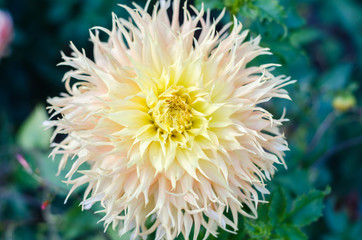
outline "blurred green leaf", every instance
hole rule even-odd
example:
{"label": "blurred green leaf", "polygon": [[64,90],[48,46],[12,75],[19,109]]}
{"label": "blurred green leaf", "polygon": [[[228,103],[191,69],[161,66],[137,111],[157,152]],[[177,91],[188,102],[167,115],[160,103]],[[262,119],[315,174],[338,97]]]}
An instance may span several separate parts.
{"label": "blurred green leaf", "polygon": [[51,135],[52,134],[50,130],[44,130],[42,123],[49,118],[43,105],[37,105],[33,112],[31,114],[26,120],[21,127],[18,133],[17,138],[17,143],[22,147],[26,149],[38,148],[43,149],[47,149],[49,146]]}
{"label": "blurred green leaf", "polygon": [[219,10],[224,8],[225,6],[223,0],[210,0],[206,1],[202,0],[196,0],[195,2],[195,6],[200,10],[203,3],[205,9],[219,9]]}
{"label": "blurred green leaf", "polygon": [[278,223],[283,222],[286,216],[287,201],[284,193],[281,188],[278,188],[273,194],[270,202],[268,214],[270,223],[275,226]]}
{"label": "blurred green leaf", "polygon": [[56,156],[55,161],[54,161],[46,155],[45,154],[41,156],[34,156],[37,157],[37,161],[39,168],[40,176],[46,180],[46,181],[53,190],[59,194],[63,196],[66,196],[71,187],[71,186],[61,182],[66,179],[64,179],[67,172],[70,168],[70,164],[67,164],[66,169],[61,172],[59,176],[57,176],[58,168],[58,161],[60,160],[60,156]]}
{"label": "blurred green leaf", "polygon": [[119,236],[119,232],[118,228],[112,229],[111,227],[107,230],[106,234],[107,232],[107,235],[111,238],[109,239],[116,240],[127,240],[131,239],[131,234],[132,236],[131,232],[128,232],[121,236]]}
{"label": "blurred green leaf", "polygon": [[73,206],[62,216],[57,217],[57,226],[59,226],[60,230],[63,234],[62,239],[68,240],[75,239],[88,239],[87,236],[93,236],[103,232],[103,227],[101,224],[97,224],[98,219],[99,221],[99,216],[95,214],[90,210],[86,211],[82,211],[81,207],[77,206],[77,204],[73,204]]}
{"label": "blurred green leaf", "polygon": [[255,0],[254,2],[253,0],[253,5],[257,7],[259,10],[259,18],[262,20],[266,19],[266,20],[270,21],[274,21],[281,22],[282,20],[285,16],[284,8],[280,5],[278,0]]}
{"label": "blurred green leaf", "polygon": [[309,172],[305,170],[300,169],[296,169],[294,170],[290,169],[283,174],[277,175],[275,179],[273,180],[281,184],[282,187],[297,195],[300,195],[308,192],[312,187],[311,183],[309,181]]}
{"label": "blurred green leaf", "polygon": [[239,9],[239,14],[244,18],[249,18],[255,20],[259,15],[259,9],[250,2],[247,2],[246,4]]}
{"label": "blurred green leaf", "polygon": [[359,1],[349,0],[340,1],[342,0],[330,0],[329,3],[330,3],[329,8],[332,12],[331,15],[333,15],[333,19],[335,22],[335,24],[341,25],[344,30],[348,31],[349,34],[354,43],[354,48],[353,46],[354,51],[358,53],[357,57],[359,61],[359,66],[362,66],[362,33],[361,35],[362,29],[362,20],[361,16],[362,6]]}
{"label": "blurred green leaf", "polygon": [[307,240],[308,238],[298,227],[291,225],[286,225],[276,228],[277,236],[284,240]]}
{"label": "blurred green leaf", "polygon": [[321,88],[325,90],[326,91],[337,91],[342,89],[346,87],[347,83],[350,79],[350,78],[352,71],[352,64],[350,63],[340,63],[337,65],[329,71],[324,74],[321,79]]}
{"label": "blurred green leaf", "polygon": [[293,207],[291,211],[288,216],[292,223],[298,226],[304,226],[309,224],[315,221],[322,215],[322,211],[324,207],[323,201],[325,196],[330,193],[330,188],[328,188],[324,191],[312,190],[307,194],[297,197],[293,204]]}
{"label": "blurred green leaf", "polygon": [[246,220],[244,224],[247,234],[253,239],[269,239],[271,235],[272,227],[272,226],[267,223],[265,223],[261,221],[253,220],[248,220],[250,219]]}
{"label": "blurred green leaf", "polygon": [[[66,175],[71,168],[74,162],[70,157],[67,163],[63,170],[57,176],[59,162],[62,156],[56,155],[54,161],[45,154],[38,154],[40,155],[35,155],[37,163],[39,167],[39,173],[41,177],[45,179],[49,186],[51,188],[61,196],[64,197],[67,195],[72,186],[71,184],[67,184],[62,181],[67,180]],[[78,169],[79,171],[84,170],[88,170],[89,167],[86,163],[81,165]],[[78,171],[72,175],[72,179],[75,179],[81,176]],[[82,187],[78,187],[73,193],[74,194],[82,190]]]}
{"label": "blurred green leaf", "polygon": [[290,41],[293,46],[298,47],[299,47],[303,45],[308,44],[312,42],[321,37],[321,33],[317,29],[309,28],[302,28],[293,32],[290,36]]}
{"label": "blurred green leaf", "polygon": [[300,15],[295,7],[290,7],[287,9],[286,18],[286,26],[287,24],[288,28],[293,29],[300,28],[306,23],[305,19],[301,16]]}

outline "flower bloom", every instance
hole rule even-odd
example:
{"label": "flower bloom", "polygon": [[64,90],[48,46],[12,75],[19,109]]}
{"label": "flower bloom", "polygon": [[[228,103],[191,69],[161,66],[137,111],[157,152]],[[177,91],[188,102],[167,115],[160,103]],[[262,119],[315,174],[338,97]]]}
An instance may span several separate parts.
{"label": "flower bloom", "polygon": [[[73,53],[71,57],[63,55],[63,65],[68,65],[75,69],[66,73],[64,79],[67,93],[49,100],[52,117],[62,115],[58,119],[49,121],[49,126],[56,126],[55,134],[66,134],[66,138],[59,143],[53,143],[52,155],[62,154],[59,170],[63,169],[70,157],[74,157],[72,166],[66,177],[68,183],[73,185],[70,193],[79,186],[87,184],[82,205],[86,210],[99,201],[103,209],[105,228],[110,224],[122,234],[132,230],[132,238],[139,236],[145,237],[155,231],[155,239],[172,239],[181,234],[188,240],[192,228],[194,240],[199,234],[201,226],[206,229],[206,236],[217,233],[217,226],[232,231],[237,231],[238,214],[253,217],[257,215],[256,209],[261,195],[268,193],[264,183],[275,173],[274,163],[283,164],[284,151],[288,150],[287,144],[279,128],[285,119],[273,119],[272,115],[259,105],[274,97],[290,99],[283,87],[292,82],[284,76],[274,76],[270,71],[275,64],[248,67],[248,63],[259,55],[269,54],[268,49],[259,47],[260,37],[245,42],[248,32],[242,30],[241,23],[235,19],[230,34],[225,33],[230,29],[231,23],[217,32],[216,27],[223,14],[214,21],[210,21],[210,11],[199,11],[192,7],[195,17],[185,7],[180,12],[180,4],[177,0],[171,5],[170,1],[162,1],[155,6],[152,15],[135,4],[136,10],[123,6],[130,14],[131,20],[119,19],[113,14],[113,26],[111,30],[98,27],[91,33],[91,40],[94,45],[94,62],[72,44]],[[106,33],[109,38],[105,43],[99,39],[99,31]],[[78,170],[79,166],[85,163],[89,164],[89,170]],[[169,19],[167,10],[173,8],[173,16]],[[82,175],[72,180],[72,175],[78,171]],[[227,210],[232,213],[229,219],[225,214]],[[71,85],[71,78],[80,80]],[[179,21],[179,11],[184,21]]]}
{"label": "flower bloom", "polygon": [[10,14],[4,11],[0,10],[0,58],[4,56],[8,53],[8,46],[13,38],[13,26],[12,19]]}

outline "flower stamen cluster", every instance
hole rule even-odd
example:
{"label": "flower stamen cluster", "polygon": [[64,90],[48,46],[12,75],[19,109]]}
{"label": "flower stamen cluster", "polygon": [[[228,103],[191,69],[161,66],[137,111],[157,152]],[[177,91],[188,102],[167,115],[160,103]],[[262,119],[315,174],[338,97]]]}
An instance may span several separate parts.
{"label": "flower stamen cluster", "polygon": [[177,87],[175,88],[170,88],[158,96],[158,100],[156,104],[151,104],[149,107],[156,126],[160,128],[160,131],[167,135],[166,138],[169,136],[174,137],[179,134],[182,134],[188,129],[192,126],[192,114],[190,104],[191,98],[187,93],[184,88]]}

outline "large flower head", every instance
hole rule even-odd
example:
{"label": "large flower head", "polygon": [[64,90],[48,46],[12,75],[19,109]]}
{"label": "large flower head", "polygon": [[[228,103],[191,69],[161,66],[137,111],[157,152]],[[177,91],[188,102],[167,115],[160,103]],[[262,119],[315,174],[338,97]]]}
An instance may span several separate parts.
{"label": "large flower head", "polygon": [[[235,18],[229,34],[231,23],[217,32],[216,27],[223,15],[214,21],[210,20],[210,12],[199,11],[192,7],[192,14],[176,0],[171,5],[170,1],[161,1],[150,15],[147,10],[135,5],[135,10],[125,6],[131,17],[130,21],[113,16],[113,26],[111,30],[98,27],[91,32],[91,40],[94,45],[94,62],[72,44],[73,56],[63,56],[63,65],[70,65],[74,70],[67,72],[64,77],[67,93],[48,100],[53,116],[61,114],[60,118],[50,121],[50,126],[56,126],[55,134],[66,134],[66,138],[60,143],[54,143],[53,155],[59,154],[63,155],[59,166],[62,170],[70,157],[74,157],[72,167],[68,174],[68,183],[73,184],[72,190],[87,183],[82,206],[88,210],[94,203],[101,202],[104,224],[119,228],[120,234],[132,231],[132,237],[145,237],[155,231],[155,239],[172,239],[181,234],[188,240],[192,228],[196,239],[202,225],[206,230],[206,236],[210,234],[216,235],[217,226],[233,231],[237,230],[238,213],[255,218],[257,205],[262,194],[268,193],[263,182],[275,173],[275,163],[284,164],[283,152],[287,150],[287,144],[279,129],[284,119],[273,119],[272,115],[259,105],[274,97],[289,98],[283,87],[291,82],[283,76],[275,76],[269,71],[275,64],[247,67],[248,63],[259,55],[269,54],[269,50],[259,46],[260,37],[245,42],[248,33]],[[72,180],[72,176],[84,162],[88,164],[90,169],[81,171],[82,176]],[[108,41],[102,42],[99,37],[99,30],[108,34]],[[232,218],[225,217],[226,211],[231,211]],[[168,11],[172,7],[173,16],[168,18]],[[71,85],[71,79],[80,80]]]}

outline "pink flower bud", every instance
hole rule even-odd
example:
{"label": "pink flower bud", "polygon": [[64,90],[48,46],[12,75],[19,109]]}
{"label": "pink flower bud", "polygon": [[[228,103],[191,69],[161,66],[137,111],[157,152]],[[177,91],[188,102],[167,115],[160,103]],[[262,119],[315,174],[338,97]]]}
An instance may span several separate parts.
{"label": "pink flower bud", "polygon": [[24,168],[28,173],[32,174],[33,172],[27,161],[25,159],[21,154],[16,154],[16,157],[18,161]]}
{"label": "pink flower bud", "polygon": [[13,24],[12,20],[11,15],[7,12],[0,10],[0,58],[8,54],[8,46],[12,40],[13,38],[14,33],[13,32]]}
{"label": "pink flower bud", "polygon": [[44,201],[41,206],[41,209],[44,210],[46,209],[50,202],[48,201]]}

